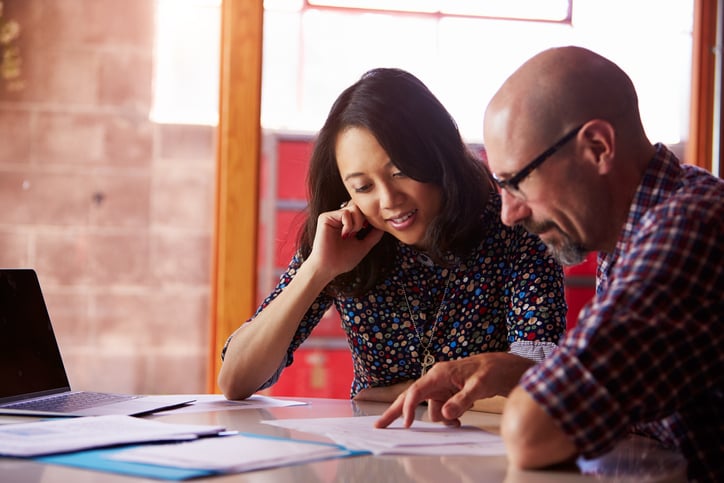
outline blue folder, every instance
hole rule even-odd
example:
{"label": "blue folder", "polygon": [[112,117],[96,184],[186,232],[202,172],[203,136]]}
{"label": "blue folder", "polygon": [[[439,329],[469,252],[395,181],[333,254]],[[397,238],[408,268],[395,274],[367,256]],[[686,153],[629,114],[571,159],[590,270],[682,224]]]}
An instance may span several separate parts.
{"label": "blue folder", "polygon": [[[191,469],[122,461],[109,458],[111,455],[140,445],[126,446],[87,450],[75,452],[37,457],[32,459],[36,461],[50,464],[54,464],[132,476],[165,480],[173,480],[177,481],[225,474],[229,472],[203,469]],[[298,442],[304,443],[331,446],[341,449],[343,453],[321,459],[328,459],[371,454],[367,451],[350,450],[342,446],[331,443],[318,442],[247,433],[241,433],[245,436]],[[310,460],[303,463],[312,462]]]}

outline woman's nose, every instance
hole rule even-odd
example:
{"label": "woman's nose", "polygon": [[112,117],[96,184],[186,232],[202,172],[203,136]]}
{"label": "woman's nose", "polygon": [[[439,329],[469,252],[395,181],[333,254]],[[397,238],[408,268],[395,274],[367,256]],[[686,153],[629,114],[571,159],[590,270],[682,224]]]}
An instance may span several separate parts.
{"label": "woman's nose", "polygon": [[393,186],[382,186],[379,192],[379,200],[381,208],[393,208],[398,205],[404,197],[404,193]]}

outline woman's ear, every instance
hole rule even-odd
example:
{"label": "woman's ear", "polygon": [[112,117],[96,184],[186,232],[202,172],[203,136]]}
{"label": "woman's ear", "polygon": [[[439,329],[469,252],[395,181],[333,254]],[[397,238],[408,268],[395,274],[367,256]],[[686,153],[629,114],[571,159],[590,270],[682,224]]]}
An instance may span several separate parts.
{"label": "woman's ear", "polygon": [[615,152],[615,129],[611,123],[605,120],[599,119],[594,119],[584,124],[579,134],[582,138],[585,152],[584,158],[595,164],[596,170],[601,174],[608,174],[612,168],[612,162]]}

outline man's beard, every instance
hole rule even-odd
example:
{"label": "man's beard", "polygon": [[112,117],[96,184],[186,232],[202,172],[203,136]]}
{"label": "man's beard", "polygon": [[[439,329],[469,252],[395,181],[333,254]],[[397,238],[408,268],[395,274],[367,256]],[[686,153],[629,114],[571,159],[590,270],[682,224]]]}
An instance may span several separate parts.
{"label": "man's beard", "polygon": [[561,241],[555,244],[544,241],[550,254],[561,264],[567,266],[576,265],[582,263],[586,258],[589,250],[577,243],[571,240],[569,236],[562,231],[556,224],[550,221],[546,221],[538,223],[528,220],[521,222],[525,229],[532,233],[537,234],[553,229],[557,231],[562,237]]}

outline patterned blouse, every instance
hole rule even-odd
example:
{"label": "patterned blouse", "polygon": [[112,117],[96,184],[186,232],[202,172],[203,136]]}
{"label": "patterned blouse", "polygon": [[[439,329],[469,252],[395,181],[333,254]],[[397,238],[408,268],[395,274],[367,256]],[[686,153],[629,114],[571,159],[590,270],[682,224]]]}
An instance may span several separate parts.
{"label": "patterned blouse", "polygon": [[[398,242],[396,262],[389,276],[363,297],[334,297],[320,294],[302,319],[284,360],[276,374],[259,389],[271,386],[278,378],[282,370],[293,362],[294,351],[305,341],[330,306],[334,305],[339,314],[353,358],[354,374],[351,390],[351,398],[364,388],[387,386],[421,376],[423,358],[427,351],[438,361],[456,359],[484,352],[509,351],[540,361],[551,351],[564,333],[567,307],[565,302],[562,268],[547,254],[545,245],[535,236],[518,227],[506,227],[500,220],[500,198],[495,196],[482,221],[491,227],[476,249],[461,259],[449,255],[450,268],[437,265],[423,253],[410,246]],[[257,315],[289,284],[303,260],[295,256],[276,287],[257,310]]]}
{"label": "patterned blouse", "polygon": [[655,438],[681,451],[688,461],[688,481],[724,481],[724,332],[722,324],[724,309],[724,239],[721,234],[724,217],[724,181],[699,168],[681,164],[671,152],[660,143],[636,193],[625,224],[614,251],[599,254],[596,296],[581,312],[576,328],[565,337],[557,351],[540,365],[527,371],[521,381],[524,388],[559,424],[585,457],[594,457],[610,450],[619,439],[631,429]]}

